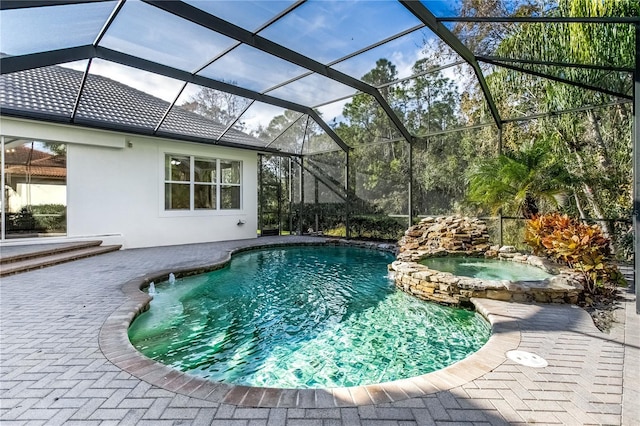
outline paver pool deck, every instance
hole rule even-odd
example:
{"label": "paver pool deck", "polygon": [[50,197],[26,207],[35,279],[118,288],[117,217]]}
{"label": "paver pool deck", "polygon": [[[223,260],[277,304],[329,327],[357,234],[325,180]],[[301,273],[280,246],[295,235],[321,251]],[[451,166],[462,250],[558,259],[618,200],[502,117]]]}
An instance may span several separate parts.
{"label": "paver pool deck", "polygon": [[[624,292],[611,333],[600,333],[585,310],[567,305],[522,304],[476,299],[477,307],[493,324],[493,337],[479,352],[441,372],[379,386],[329,390],[279,391],[204,383],[183,374],[171,372],[132,351],[126,339],[126,324],[145,294],[130,289],[133,284],[163,272],[199,268],[223,261],[234,250],[257,245],[321,241],[316,237],[267,237],[251,240],[125,250],[1,278],[0,284],[0,424],[165,425],[406,425],[589,424],[640,425],[640,316],[635,313],[635,297],[631,291]],[[514,349],[535,353],[549,362],[544,368],[526,367],[507,358],[505,352]],[[21,248],[6,246],[0,248],[4,256]]]}

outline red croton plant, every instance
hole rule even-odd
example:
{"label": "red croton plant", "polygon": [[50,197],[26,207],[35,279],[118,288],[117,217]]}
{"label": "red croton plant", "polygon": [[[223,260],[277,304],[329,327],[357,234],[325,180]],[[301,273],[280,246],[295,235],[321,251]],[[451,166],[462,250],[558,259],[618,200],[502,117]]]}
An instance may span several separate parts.
{"label": "red croton plant", "polygon": [[611,260],[610,240],[603,233],[601,228],[597,225],[589,225],[580,221],[558,213],[539,215],[527,220],[525,231],[525,242],[532,247],[534,254],[547,257],[581,272],[585,276],[586,291],[593,295],[600,293],[613,293],[618,285],[624,285],[625,281],[617,267]]}

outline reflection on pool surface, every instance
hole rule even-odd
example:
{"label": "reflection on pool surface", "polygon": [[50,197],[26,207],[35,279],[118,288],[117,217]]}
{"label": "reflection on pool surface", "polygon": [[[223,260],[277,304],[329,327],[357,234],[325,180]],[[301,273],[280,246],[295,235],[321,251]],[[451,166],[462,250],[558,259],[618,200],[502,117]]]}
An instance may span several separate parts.
{"label": "reflection on pool surface", "polygon": [[431,269],[443,272],[448,272],[458,276],[464,276],[490,280],[528,281],[543,280],[554,276],[541,269],[530,265],[509,261],[470,257],[461,257],[450,256],[446,257],[435,257],[423,259],[420,263]]}
{"label": "reflection on pool surface", "polygon": [[148,311],[136,318],[129,330],[130,341],[145,355],[185,372],[221,382],[254,386],[286,388],[332,388],[377,383],[424,374],[447,366],[478,350],[489,339],[490,325],[478,313],[424,302],[395,289],[386,267],[394,258],[388,253],[352,247],[333,247],[315,246],[278,248],[251,251],[234,256],[228,267],[206,274],[178,279],[175,284],[161,283],[156,285],[156,293]]}

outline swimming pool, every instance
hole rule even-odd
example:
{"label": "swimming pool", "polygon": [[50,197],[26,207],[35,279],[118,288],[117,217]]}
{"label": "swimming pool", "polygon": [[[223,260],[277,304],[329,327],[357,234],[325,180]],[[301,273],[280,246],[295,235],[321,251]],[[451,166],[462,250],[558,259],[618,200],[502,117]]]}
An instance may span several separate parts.
{"label": "swimming pool", "polygon": [[420,375],[443,368],[464,358],[479,349],[489,339],[490,325],[479,315],[470,311],[446,307],[420,301],[396,289],[387,274],[387,266],[394,258],[389,253],[353,247],[312,246],[255,250],[235,255],[226,268],[205,274],[178,279],[174,284],[158,283],[149,310],[138,316],[129,329],[129,338],[136,348],[144,354],[181,371],[224,383],[277,388],[327,388],[353,386],[384,382]]}

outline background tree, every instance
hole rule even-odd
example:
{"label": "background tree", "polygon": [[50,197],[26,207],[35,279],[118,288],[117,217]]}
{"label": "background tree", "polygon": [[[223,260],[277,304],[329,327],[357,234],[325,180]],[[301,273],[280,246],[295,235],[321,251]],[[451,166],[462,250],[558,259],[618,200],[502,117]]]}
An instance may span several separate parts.
{"label": "background tree", "polygon": [[[631,105],[617,97],[495,66],[487,74],[487,80],[502,116],[506,118],[541,114],[542,118],[505,125],[503,132],[504,151],[517,151],[524,141],[543,137],[552,142],[548,149],[565,167],[570,177],[570,203],[566,208],[573,216],[599,218],[627,216],[631,207]],[[633,67],[634,31],[632,25],[563,23],[547,24],[520,23],[504,25],[501,34],[472,31],[467,27],[457,27],[463,37],[476,37],[477,53],[545,61]],[[503,14],[543,14],[550,16],[638,16],[640,8],[639,2],[623,0],[605,0],[596,2],[588,0],[560,0],[554,7],[541,10],[533,6],[512,11],[500,7],[501,2],[488,2],[494,11],[500,9]],[[631,91],[631,73],[609,72],[589,69],[522,64],[523,68],[556,76],[626,94]],[[468,13],[475,13],[482,2],[464,1]],[[575,110],[586,108],[586,110],[544,116],[547,112]],[[600,105],[610,106],[594,108]]]}
{"label": "background tree", "polygon": [[[438,57],[430,55],[416,62],[412,69],[412,73],[419,76],[403,82],[401,95],[403,100],[401,113],[410,132],[418,137],[419,141],[413,147],[414,176],[413,197],[414,214],[446,214],[455,211],[464,195],[464,171],[468,165],[473,150],[469,149],[472,140],[465,139],[465,132],[446,133],[446,131],[462,127],[463,121],[460,108],[462,97],[462,87],[444,75],[442,71],[438,71]],[[445,49],[436,48],[435,52],[440,52]]]}
{"label": "background tree", "polygon": [[[240,115],[250,103],[249,99],[240,97],[235,95],[210,88],[203,87],[187,101],[181,107],[222,124],[226,125],[240,116]],[[238,121],[235,126],[238,130],[245,131],[245,126],[242,121]]]}
{"label": "background tree", "polygon": [[[402,214],[406,212],[407,201],[408,153],[408,144],[403,140],[399,131],[376,100],[368,94],[357,94],[344,107],[342,112],[345,120],[336,127],[335,131],[345,142],[354,148],[351,155],[351,166],[356,175],[356,197],[370,202],[386,213]],[[397,69],[388,59],[381,59],[376,62],[376,67],[363,76],[362,80],[374,86],[380,86],[397,80]],[[381,93],[387,102],[396,110],[401,97],[401,88],[390,85],[382,88]]]}

